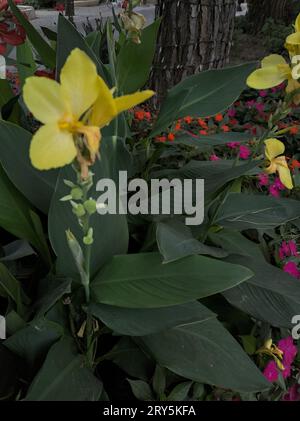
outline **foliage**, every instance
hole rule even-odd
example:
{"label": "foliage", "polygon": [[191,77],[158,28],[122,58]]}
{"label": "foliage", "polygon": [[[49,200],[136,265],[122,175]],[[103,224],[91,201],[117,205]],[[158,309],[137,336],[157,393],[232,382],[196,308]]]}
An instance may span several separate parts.
{"label": "foliage", "polygon": [[[0,310],[6,317],[8,338],[0,343],[1,365],[0,398],[10,400],[100,400],[121,398],[113,387],[121,381],[125,381],[127,398],[133,395],[140,400],[276,400],[290,397],[287,389],[297,387],[300,363],[296,347],[290,335],[292,317],[300,310],[299,233],[299,108],[292,105],[293,95],[285,95],[285,85],[264,91],[245,90],[247,77],[256,68],[253,63],[200,73],[184,80],[170,91],[159,109],[154,111],[148,103],[128,112],[128,95],[144,88],[149,76],[160,22],[156,21],[138,32],[140,44],[117,16],[105,28],[83,36],[60,14],[57,32],[45,31],[46,40],[24,19],[9,0],[10,6],[27,33],[27,43],[17,48],[18,87],[1,80],[0,161],[0,225],[4,233],[0,263]],[[64,126],[79,143],[74,143],[79,161],[59,169],[40,171],[33,167],[30,158],[30,145],[41,125],[29,112],[28,92],[32,75],[45,76],[36,83],[54,86],[54,77],[64,83],[65,67],[76,50],[89,68],[89,82],[99,74],[105,103],[98,104],[108,126],[101,127],[100,158],[92,147],[96,138],[86,129],[93,127],[88,112],[83,126],[80,114],[72,126]],[[172,209],[165,215],[104,215],[96,212],[97,189],[94,181],[110,178],[119,183],[118,172],[127,170],[130,179],[138,177],[149,183],[154,179],[205,179],[205,209],[203,225],[189,226]],[[286,189],[275,172],[266,176],[265,139],[278,137],[286,143],[286,163],[293,179],[294,189]],[[69,75],[79,93],[81,84],[80,61]],[[119,370],[115,381],[107,371],[108,364]],[[96,98],[87,103],[89,111],[95,110]],[[61,106],[58,98],[52,105],[54,110]],[[78,135],[78,129],[85,130],[84,136]],[[122,102],[123,108],[112,108]]]}

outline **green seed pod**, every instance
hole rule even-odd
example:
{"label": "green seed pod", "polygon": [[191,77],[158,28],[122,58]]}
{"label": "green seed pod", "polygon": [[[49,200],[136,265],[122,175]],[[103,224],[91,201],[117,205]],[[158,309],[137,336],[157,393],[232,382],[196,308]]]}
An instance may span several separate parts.
{"label": "green seed pod", "polygon": [[83,238],[83,243],[86,245],[92,245],[94,240],[93,239],[93,228],[89,228],[88,234]]}
{"label": "green seed pod", "polygon": [[72,199],[76,200],[80,200],[83,196],[83,192],[82,191],[79,187],[76,187],[72,189],[71,192]]}
{"label": "green seed pod", "polygon": [[75,207],[73,207],[73,212],[78,218],[79,216],[79,218],[84,216],[86,212],[84,206],[81,204],[79,204]]}
{"label": "green seed pod", "polygon": [[85,209],[88,213],[90,215],[94,214],[96,211],[96,201],[92,199],[88,199],[88,200],[84,202],[84,207]]}

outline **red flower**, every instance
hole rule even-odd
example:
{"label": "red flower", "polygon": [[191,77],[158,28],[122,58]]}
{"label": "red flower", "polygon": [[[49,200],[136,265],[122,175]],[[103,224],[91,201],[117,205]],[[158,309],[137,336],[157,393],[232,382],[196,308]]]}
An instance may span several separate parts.
{"label": "red flower", "polygon": [[219,113],[219,115],[218,113],[215,117],[215,121],[217,122],[221,122],[223,119],[223,115]]}
{"label": "red flower", "polygon": [[134,114],[136,119],[140,121],[144,120],[145,118],[145,112],[143,110],[139,110],[134,113],[136,114]]}
{"label": "red flower", "polygon": [[175,139],[175,135],[173,133],[169,133],[168,136],[168,140],[170,141],[174,141]]}
{"label": "red flower", "polygon": [[290,164],[290,167],[293,172],[296,168],[300,168],[300,162],[297,160],[295,159],[294,158]]}
{"label": "red flower", "polygon": [[162,143],[166,142],[167,139],[166,136],[159,136],[161,137],[156,137],[156,139],[157,141]]}
{"label": "red flower", "polygon": [[208,135],[208,132],[205,130],[200,130],[199,134],[200,133],[202,135]]}
{"label": "red flower", "polygon": [[187,124],[191,124],[192,120],[193,120],[191,116],[186,116],[184,119],[185,123]]}
{"label": "red flower", "polygon": [[230,127],[226,125],[222,125],[222,127],[221,127],[224,133],[225,132],[230,132],[231,131]]}
{"label": "red flower", "polygon": [[291,135],[295,135],[299,132],[299,128],[296,126],[295,126],[291,128],[289,132]]}
{"label": "red flower", "polygon": [[54,10],[61,12],[63,12],[65,9],[65,5],[62,3],[58,3],[54,6]]}
{"label": "red flower", "polygon": [[203,119],[199,118],[198,121],[198,123],[200,126],[201,127],[204,129],[207,129],[208,127],[207,123]]}

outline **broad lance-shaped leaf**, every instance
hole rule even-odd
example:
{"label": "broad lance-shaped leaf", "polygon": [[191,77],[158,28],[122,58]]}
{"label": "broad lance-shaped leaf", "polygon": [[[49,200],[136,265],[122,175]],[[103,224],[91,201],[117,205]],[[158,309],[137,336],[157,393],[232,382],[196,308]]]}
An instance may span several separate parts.
{"label": "broad lance-shaped leaf", "polygon": [[24,195],[32,204],[45,213],[48,213],[52,196],[54,192],[58,174],[58,170],[44,171],[36,170],[32,165],[29,156],[29,148],[32,134],[21,127],[5,121],[0,121],[0,161],[5,171],[18,190],[22,192]]}
{"label": "broad lance-shaped leaf", "polygon": [[78,354],[76,350],[76,346],[71,338],[67,337],[52,346],[42,367],[30,387],[25,399],[27,401],[98,401],[102,392],[103,386],[101,381],[97,379],[89,369],[85,367],[83,356]]}
{"label": "broad lance-shaped leaf", "polygon": [[73,24],[69,21],[61,14],[59,14],[58,19],[57,49],[57,61],[56,65],[57,79],[59,79],[60,72],[67,58],[73,49],[78,48],[86,53],[96,65],[99,75],[104,79],[106,83],[109,81],[110,77],[107,71],[104,66],[101,62],[99,58],[95,54],[83,37],[77,30]]}
{"label": "broad lance-shaped leaf", "polygon": [[261,287],[249,283],[245,283],[223,293],[228,302],[239,309],[257,319],[270,324],[276,327],[289,329],[293,328],[292,320],[295,314],[299,314],[300,309],[300,305],[290,299],[286,298],[284,295],[276,293],[269,289]]}
{"label": "broad lance-shaped leaf", "polygon": [[164,258],[164,263],[168,263],[193,255],[206,255],[218,258],[225,258],[228,254],[220,248],[209,246],[202,243],[192,236],[191,229],[182,222],[172,218],[171,220],[157,223],[156,237],[159,250]]}
{"label": "broad lance-shaped leaf", "polygon": [[156,123],[151,134],[153,137],[165,130],[177,119],[187,116],[204,117],[214,115],[228,108],[239,96],[246,86],[246,80],[249,74],[252,72],[256,65],[255,63],[250,63],[218,70],[213,70],[205,71],[187,78],[172,89],[169,92],[163,104]]}
{"label": "broad lance-shaped leaf", "polygon": [[295,200],[281,198],[279,201],[278,199],[260,194],[249,194],[231,193],[228,196],[218,215],[217,223],[222,226],[239,230],[250,229],[266,229],[275,228],[281,225],[298,218],[300,213],[300,202]]}
{"label": "broad lance-shaped leaf", "polygon": [[211,194],[215,193],[216,191],[227,183],[236,179],[244,175],[256,174],[262,171],[258,167],[260,161],[253,161],[246,163],[238,163],[236,166],[232,160],[208,161],[197,161],[193,160],[178,170],[169,170],[167,169],[155,172],[152,176],[154,178],[166,178],[171,179],[178,178],[182,180],[189,179],[204,179],[205,200],[207,201]]}
{"label": "broad lance-shaped leaf", "polygon": [[117,333],[132,336],[142,336],[154,333],[174,327],[179,325],[196,321],[203,321],[215,317],[215,314],[198,302],[191,302],[185,304],[169,307],[153,309],[137,309],[123,308],[102,304],[98,304],[92,303],[89,307],[90,312],[97,317],[107,326]]}
{"label": "broad lance-shaped leaf", "polygon": [[161,20],[157,19],[156,21],[144,29],[141,36],[141,44],[136,44],[129,40],[123,45],[117,57],[116,70],[119,91],[124,94],[128,94],[133,93],[142,88],[146,83],[150,73],[151,67],[155,52],[157,36]]}
{"label": "broad lance-shaped leaf", "polygon": [[245,133],[238,132],[222,133],[218,133],[205,136],[204,135],[198,136],[193,135],[184,132],[184,133],[177,135],[175,139],[170,145],[185,145],[193,147],[201,150],[203,149],[212,148],[216,146],[220,146],[225,145],[230,142],[234,142],[245,143],[249,142],[253,137],[253,135]]}
{"label": "broad lance-shaped leaf", "polygon": [[168,264],[162,264],[160,253],[141,253],[113,257],[96,276],[91,285],[92,298],[94,302],[129,308],[154,308],[165,307],[185,303],[222,292],[252,277],[252,271],[240,265],[233,265],[202,256],[191,256],[179,261]]}
{"label": "broad lance-shaped leaf", "polygon": [[177,374],[191,380],[241,392],[254,392],[266,390],[272,385],[264,378],[262,374],[239,345],[222,325],[215,319],[211,319],[203,322],[187,324],[156,334],[150,335],[140,338],[135,338],[135,341],[151,354],[160,365],[167,368]]}
{"label": "broad lance-shaped leaf", "polygon": [[17,237],[28,240],[39,252],[46,262],[49,263],[49,256],[47,246],[41,227],[39,216],[32,211],[28,202],[14,187],[0,165],[0,227],[11,233]]}

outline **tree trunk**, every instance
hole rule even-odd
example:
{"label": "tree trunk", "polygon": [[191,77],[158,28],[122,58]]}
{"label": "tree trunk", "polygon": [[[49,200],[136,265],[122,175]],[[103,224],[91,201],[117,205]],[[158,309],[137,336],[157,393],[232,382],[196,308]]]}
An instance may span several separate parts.
{"label": "tree trunk", "polygon": [[228,61],[232,40],[236,7],[236,0],[157,0],[156,11],[156,17],[162,17],[162,21],[158,40],[158,44],[151,79],[152,88],[159,94],[158,100],[163,98],[167,90],[175,85],[188,76],[204,70],[223,67]]}
{"label": "tree trunk", "polygon": [[249,11],[248,16],[249,21],[253,23],[253,33],[258,33],[262,28],[267,18],[272,18],[276,22],[280,21],[288,24],[289,23],[291,8],[291,4],[290,0],[248,0],[249,7]]}

